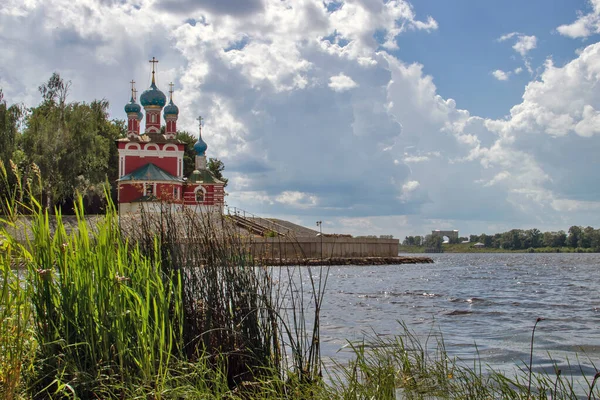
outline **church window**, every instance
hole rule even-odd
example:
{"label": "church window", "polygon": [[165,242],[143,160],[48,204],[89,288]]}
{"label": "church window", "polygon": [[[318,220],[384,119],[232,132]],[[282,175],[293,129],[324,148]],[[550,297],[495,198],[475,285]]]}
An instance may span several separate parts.
{"label": "church window", "polygon": [[145,184],[145,196],[153,196],[154,194],[154,185],[150,183],[146,183],[148,184]]}
{"label": "church window", "polygon": [[204,196],[205,198],[204,192],[201,187],[196,191],[195,198],[196,196],[196,201],[197,203],[201,203],[204,202]]}
{"label": "church window", "polygon": [[173,187],[173,198],[175,199],[179,199],[179,188],[177,187]]}

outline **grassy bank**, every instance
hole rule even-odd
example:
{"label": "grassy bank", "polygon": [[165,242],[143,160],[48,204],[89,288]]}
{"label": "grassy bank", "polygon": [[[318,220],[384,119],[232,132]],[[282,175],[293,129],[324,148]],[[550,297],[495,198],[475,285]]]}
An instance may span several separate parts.
{"label": "grassy bank", "polygon": [[[320,348],[320,309],[326,298],[327,268],[292,267],[272,268],[256,264],[245,237],[232,230],[217,216],[163,213],[145,214],[130,219],[120,218],[110,204],[105,216],[89,226],[78,204],[77,229],[67,231],[59,214],[53,227],[47,212],[31,195],[31,202],[14,207],[15,199],[7,201],[0,231],[0,399],[392,399],[399,395],[408,399],[467,399],[509,398],[520,399],[575,398],[575,392],[599,396],[592,377],[588,377],[588,388],[578,389],[571,385],[568,376],[531,374],[531,362],[509,376],[484,369],[481,365],[466,366],[447,354],[443,341],[421,341],[404,326],[394,338],[366,337],[363,342],[348,344],[354,353],[351,360],[323,371]],[[9,233],[18,231],[19,211],[29,214],[33,234],[28,243],[21,243]]]}

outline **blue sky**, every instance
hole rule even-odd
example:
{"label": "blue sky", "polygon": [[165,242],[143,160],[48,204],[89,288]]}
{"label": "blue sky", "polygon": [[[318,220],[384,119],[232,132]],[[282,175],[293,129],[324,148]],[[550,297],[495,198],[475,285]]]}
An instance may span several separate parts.
{"label": "blue sky", "polygon": [[123,118],[132,77],[140,91],[150,85],[150,57],[158,57],[157,85],[166,93],[170,80],[175,83],[175,102],[180,108],[179,127],[196,133],[195,117],[205,117],[204,137],[209,146],[208,156],[223,159],[230,182],[226,203],[260,215],[285,218],[310,226],[322,219],[324,231],[356,234],[392,234],[400,238],[437,229],[459,229],[461,234],[497,232],[514,228],[567,229],[572,225],[600,226],[600,182],[597,157],[600,144],[600,0],[458,1],[356,0],[128,0],[6,0],[0,4],[0,85],[8,102],[39,103],[37,89],[55,70],[71,82],[71,100],[86,101],[104,97],[111,103],[111,117]]}

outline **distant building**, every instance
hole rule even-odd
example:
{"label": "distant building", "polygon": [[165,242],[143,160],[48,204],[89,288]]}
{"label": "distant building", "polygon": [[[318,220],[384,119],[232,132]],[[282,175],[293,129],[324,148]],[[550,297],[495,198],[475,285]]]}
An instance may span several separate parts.
{"label": "distant building", "polygon": [[[224,183],[216,178],[207,168],[206,151],[208,147],[201,137],[202,124],[200,119],[198,139],[194,146],[196,153],[194,171],[187,177],[183,176],[184,167],[183,163],[185,144],[176,138],[179,109],[173,102],[173,84],[171,84],[170,97],[168,105],[165,94],[156,87],[154,64],[159,61],[152,58],[152,82],[150,88],[144,91],[140,97],[141,106],[137,103],[135,86],[132,80],[131,100],[125,107],[127,118],[127,137],[116,140],[119,156],[118,203],[120,212],[138,212],[143,208],[148,211],[159,210],[162,204],[169,203],[180,209],[189,207],[198,211],[222,213],[224,201]],[[140,134],[140,125],[143,118],[142,107],[144,108],[146,120],[144,134]],[[165,119],[164,135],[161,131],[161,110]]]}
{"label": "distant building", "polygon": [[444,240],[444,243],[447,243],[453,240],[456,241],[459,239],[459,231],[457,230],[433,230],[431,234],[434,237],[439,236],[443,237],[447,237],[449,239]]}
{"label": "distant building", "polygon": [[485,246],[486,245],[480,242],[478,242],[474,244],[473,247],[476,248],[484,248]]}

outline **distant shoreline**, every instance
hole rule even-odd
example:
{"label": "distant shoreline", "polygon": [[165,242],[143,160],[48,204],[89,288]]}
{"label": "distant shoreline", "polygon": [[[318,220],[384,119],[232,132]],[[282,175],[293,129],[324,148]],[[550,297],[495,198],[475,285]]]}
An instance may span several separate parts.
{"label": "distant shoreline", "polygon": [[[488,247],[478,248],[473,247],[473,243],[463,243],[459,244],[442,244],[442,253],[599,253],[600,251],[590,248],[554,247],[544,247],[524,249],[514,250],[509,249]],[[428,254],[425,246],[419,246],[399,245],[399,253],[416,254]]]}

